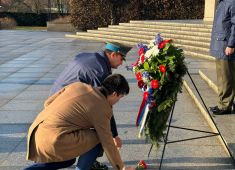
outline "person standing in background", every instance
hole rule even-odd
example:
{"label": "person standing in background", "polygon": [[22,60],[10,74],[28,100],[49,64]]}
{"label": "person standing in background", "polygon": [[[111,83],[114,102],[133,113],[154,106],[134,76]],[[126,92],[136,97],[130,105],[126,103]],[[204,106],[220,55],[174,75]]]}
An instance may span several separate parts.
{"label": "person standing in background", "polygon": [[219,101],[217,106],[211,107],[209,109],[216,115],[232,114],[232,106],[234,110],[235,82],[235,52],[234,54],[235,46],[235,0],[218,0],[217,7],[214,19],[211,37],[210,54],[216,58],[216,70],[217,74],[218,94]]}

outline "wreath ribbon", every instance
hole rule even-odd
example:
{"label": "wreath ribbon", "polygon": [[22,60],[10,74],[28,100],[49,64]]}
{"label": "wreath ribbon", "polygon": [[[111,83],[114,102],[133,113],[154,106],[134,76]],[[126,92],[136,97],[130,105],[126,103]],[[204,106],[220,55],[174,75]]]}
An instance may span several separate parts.
{"label": "wreath ribbon", "polygon": [[139,125],[143,117],[143,113],[144,114],[147,103],[147,101],[143,96],[143,99],[140,106],[137,118],[136,122],[136,126],[140,126]]}

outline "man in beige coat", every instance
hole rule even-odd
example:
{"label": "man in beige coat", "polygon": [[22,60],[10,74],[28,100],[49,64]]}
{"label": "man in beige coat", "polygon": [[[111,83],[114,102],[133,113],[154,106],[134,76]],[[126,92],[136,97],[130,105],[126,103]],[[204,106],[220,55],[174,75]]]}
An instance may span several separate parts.
{"label": "man in beige coat", "polygon": [[111,131],[110,122],[112,115],[112,105],[118,102],[120,98],[129,93],[129,86],[125,78],[119,74],[114,74],[106,78],[100,87],[95,88],[83,83],[77,82],[65,87],[55,94],[47,99],[44,105],[44,109],[39,114],[30,127],[28,134],[27,159],[38,162],[24,169],[26,170],[37,169],[53,170],[63,168],[71,165],[67,161],[80,155],[76,168],[76,170],[89,170],[91,166],[96,159],[102,147],[114,169],[120,170],[124,169],[129,170],[134,170],[134,168],[129,167],[125,167],[122,161],[118,150],[114,143]]}

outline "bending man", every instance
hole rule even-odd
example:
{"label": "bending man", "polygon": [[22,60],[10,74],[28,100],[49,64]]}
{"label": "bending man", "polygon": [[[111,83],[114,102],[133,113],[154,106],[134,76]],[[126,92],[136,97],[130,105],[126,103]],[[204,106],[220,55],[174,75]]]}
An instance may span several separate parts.
{"label": "bending man", "polygon": [[42,169],[49,170],[53,170],[67,167],[71,165],[68,160],[80,156],[75,170],[89,170],[92,165],[103,148],[108,158],[114,169],[119,170],[134,170],[134,168],[129,167],[125,167],[122,161],[118,150],[114,143],[111,131],[110,122],[112,115],[112,106],[116,103],[125,95],[129,94],[129,86],[125,78],[119,74],[115,74],[106,78],[100,87],[93,88],[89,85],[83,83],[77,82],[65,87],[55,94],[47,99],[44,105],[46,107],[39,114],[32,124],[29,130],[28,136],[27,159],[37,162],[24,170]]}

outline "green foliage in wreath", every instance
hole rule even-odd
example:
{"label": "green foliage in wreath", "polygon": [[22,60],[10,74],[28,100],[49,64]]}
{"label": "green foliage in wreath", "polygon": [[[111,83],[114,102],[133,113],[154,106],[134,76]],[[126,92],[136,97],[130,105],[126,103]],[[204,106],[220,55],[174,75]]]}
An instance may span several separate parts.
{"label": "green foliage in wreath", "polygon": [[184,57],[183,50],[175,46],[170,39],[164,40],[158,33],[154,40],[151,41],[149,45],[138,44],[139,52],[139,56],[137,60],[133,65],[133,72],[135,73],[139,88],[143,89],[143,100],[139,110],[138,116],[136,122],[137,126],[141,125],[141,126],[145,128],[140,128],[140,131],[144,129],[145,136],[149,138],[153,144],[158,145],[159,140],[163,137],[163,131],[167,128],[166,124],[173,106],[177,99],[178,92],[181,92],[182,87],[183,77],[186,73],[187,69],[186,65],[184,61]]}

